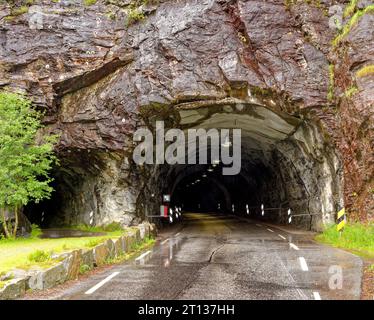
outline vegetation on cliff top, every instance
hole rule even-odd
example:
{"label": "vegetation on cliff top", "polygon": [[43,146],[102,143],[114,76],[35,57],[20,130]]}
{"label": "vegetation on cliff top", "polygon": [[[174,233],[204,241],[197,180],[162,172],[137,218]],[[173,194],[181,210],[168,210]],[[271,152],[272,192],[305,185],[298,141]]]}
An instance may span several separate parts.
{"label": "vegetation on cliff top", "polygon": [[[348,35],[354,26],[356,26],[361,17],[365,15],[366,14],[374,14],[374,5],[370,5],[365,8],[360,10],[357,10],[349,20],[343,27],[341,31],[338,35],[332,42],[332,44],[334,48],[338,46],[343,39]],[[349,4],[349,8],[348,13],[354,12],[356,5],[352,10]]]}
{"label": "vegetation on cliff top", "polygon": [[374,74],[374,65],[367,65],[369,66],[365,66],[356,72],[357,79],[358,78],[366,77],[366,76]]}

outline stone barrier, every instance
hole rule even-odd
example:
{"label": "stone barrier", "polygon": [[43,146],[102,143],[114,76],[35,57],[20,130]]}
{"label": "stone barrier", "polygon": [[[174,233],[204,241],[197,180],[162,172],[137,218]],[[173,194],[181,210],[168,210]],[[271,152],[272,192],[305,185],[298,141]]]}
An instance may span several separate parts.
{"label": "stone barrier", "polygon": [[81,249],[53,256],[52,259],[56,261],[54,265],[46,269],[31,269],[29,270],[15,269],[7,274],[9,279],[5,281],[5,284],[0,289],[0,300],[10,300],[20,298],[25,294],[27,290],[43,290],[51,288],[70,280],[77,279],[80,272],[81,266],[86,266],[90,269],[106,264],[108,260],[120,256],[124,253],[130,252],[135,244],[143,242],[148,237],[156,237],[156,225],[146,222],[137,226],[135,230],[114,240],[109,239],[91,249]]}

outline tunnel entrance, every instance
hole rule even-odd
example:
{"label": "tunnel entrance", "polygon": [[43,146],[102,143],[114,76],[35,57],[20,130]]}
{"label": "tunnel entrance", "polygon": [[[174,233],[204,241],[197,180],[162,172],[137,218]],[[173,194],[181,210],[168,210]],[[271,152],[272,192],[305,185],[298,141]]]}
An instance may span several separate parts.
{"label": "tunnel entrance", "polygon": [[[222,175],[223,163],[213,159],[205,165],[193,164],[177,165],[157,165],[150,169],[150,177],[140,195],[141,210],[138,214],[148,215],[158,211],[163,194],[171,194],[170,207],[182,207],[184,211],[203,212],[219,212],[223,214],[245,215],[254,218],[282,224],[289,223],[289,210],[293,211],[291,224],[309,230],[320,230],[326,225],[335,221],[335,214],[342,206],[341,178],[340,163],[333,149],[329,144],[323,131],[316,122],[276,111],[264,106],[237,103],[213,104],[208,103],[184,104],[178,107],[179,124],[182,129],[197,128],[225,128],[242,130],[241,152],[241,170],[239,174],[231,176]],[[152,199],[147,195],[153,195]]]}
{"label": "tunnel entrance", "polygon": [[[292,210],[292,225],[309,230],[320,230],[326,225],[335,221],[336,212],[343,207],[341,164],[323,128],[311,117],[289,114],[263,104],[228,98],[221,101],[197,101],[179,104],[170,109],[156,108],[145,114],[145,126],[154,132],[156,121],[165,121],[165,129],[178,128],[186,132],[190,129],[241,129],[241,171],[233,176],[222,174],[223,163],[212,158],[205,164],[170,164],[138,165],[132,159],[135,143],[131,141],[118,150],[70,149],[59,151],[61,165],[53,172],[55,191],[51,199],[26,207],[25,212],[32,222],[48,227],[83,224],[90,225],[104,225],[115,221],[125,225],[133,225],[148,217],[159,214],[164,193],[171,195],[171,206],[182,207],[184,211],[205,212],[217,212],[224,214],[245,215],[253,218],[284,224],[289,222],[288,209]],[[186,145],[186,158],[190,151]]]}

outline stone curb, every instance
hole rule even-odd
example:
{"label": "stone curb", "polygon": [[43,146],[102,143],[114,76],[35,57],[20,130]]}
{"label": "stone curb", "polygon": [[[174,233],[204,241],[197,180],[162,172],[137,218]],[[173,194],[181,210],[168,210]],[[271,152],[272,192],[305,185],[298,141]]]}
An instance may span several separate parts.
{"label": "stone curb", "polygon": [[70,280],[77,279],[80,272],[81,266],[85,265],[89,269],[103,265],[109,260],[117,257],[124,253],[130,252],[133,245],[143,242],[146,237],[155,237],[157,233],[155,225],[145,222],[136,227],[136,230],[132,231],[127,235],[124,235],[117,239],[109,239],[91,249],[80,249],[54,256],[53,258],[57,263],[48,269],[34,269],[29,271],[17,269],[10,272],[14,278],[5,282],[5,285],[0,290],[0,300],[10,300],[22,297],[28,289],[35,290],[43,290],[51,288]]}

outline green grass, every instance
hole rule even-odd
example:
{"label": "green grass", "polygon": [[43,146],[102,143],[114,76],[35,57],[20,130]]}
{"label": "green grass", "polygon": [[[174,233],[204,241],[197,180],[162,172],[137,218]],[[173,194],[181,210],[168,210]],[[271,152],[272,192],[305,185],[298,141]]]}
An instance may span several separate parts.
{"label": "green grass", "polygon": [[358,88],[355,86],[351,86],[350,88],[345,91],[345,96],[348,98],[350,98],[358,92]]}
{"label": "green grass", "polygon": [[352,16],[352,15],[355,11],[357,6],[358,0],[351,0],[349,4],[345,7],[343,16],[344,18]]}
{"label": "green grass", "polygon": [[134,24],[138,21],[144,20],[145,18],[145,16],[142,11],[139,10],[141,9],[134,7],[133,7],[129,9],[126,25],[127,26],[133,25]]}
{"label": "green grass", "polygon": [[374,65],[370,65],[366,66],[362,68],[356,72],[356,76],[359,78],[364,77],[369,75],[374,74]]}
{"label": "green grass", "polygon": [[327,97],[328,101],[332,101],[334,99],[334,95],[335,77],[335,66],[332,64],[330,64],[329,67],[329,82],[328,93]]}
{"label": "green grass", "polygon": [[333,47],[337,47],[342,40],[348,35],[353,27],[356,26],[361,17],[366,14],[374,14],[374,5],[369,5],[364,9],[356,11],[351,18],[344,26],[340,34],[334,39],[332,43]]}
{"label": "green grass", "polygon": [[324,232],[316,237],[317,241],[334,246],[340,248],[347,249],[357,254],[367,258],[374,258],[374,224],[365,225],[358,223],[346,224],[343,232],[341,236],[336,229],[336,225],[331,226],[327,228]]}
{"label": "green grass", "polygon": [[[84,248],[88,249],[95,245],[96,245],[110,238],[115,239],[126,233],[119,231],[115,231],[113,232],[109,232],[102,236],[94,237],[69,238],[55,239],[40,239],[34,235],[29,238],[5,239],[0,240],[0,273],[9,271],[12,269],[17,268],[28,269],[35,265],[45,268],[50,266],[55,262],[48,259],[43,260],[42,256],[46,256],[45,253],[49,255],[52,253],[60,253],[76,249]],[[35,229],[34,234],[39,233]],[[36,253],[38,250],[44,253]],[[40,262],[36,262],[39,258]]]}
{"label": "green grass", "polygon": [[84,0],[84,2],[83,2],[85,6],[90,6],[96,4],[97,0]]}

